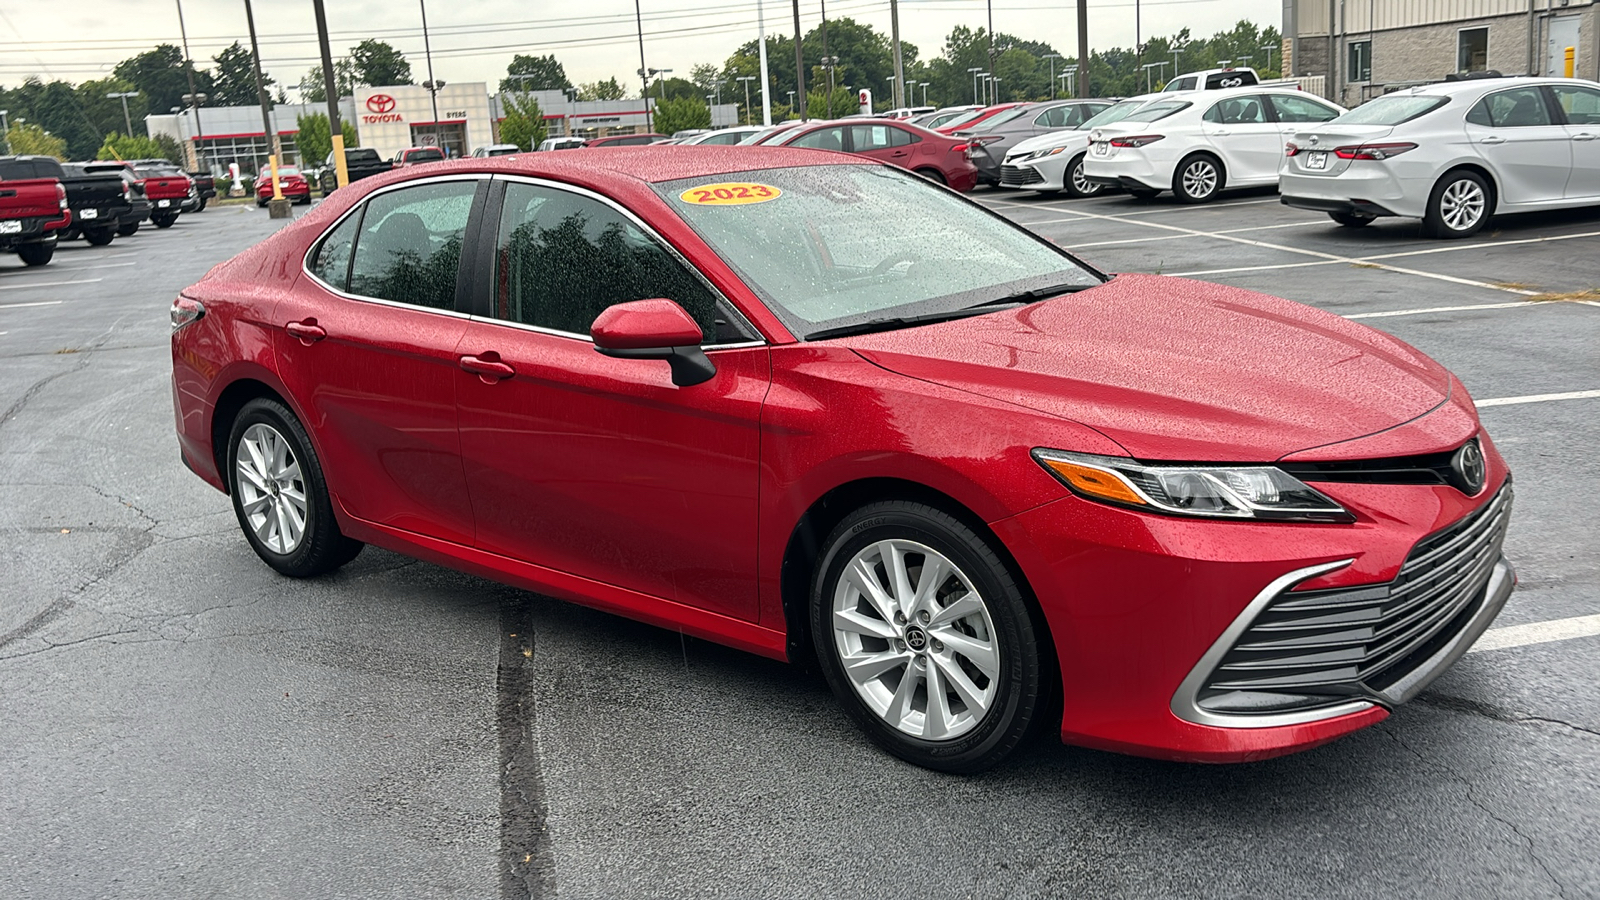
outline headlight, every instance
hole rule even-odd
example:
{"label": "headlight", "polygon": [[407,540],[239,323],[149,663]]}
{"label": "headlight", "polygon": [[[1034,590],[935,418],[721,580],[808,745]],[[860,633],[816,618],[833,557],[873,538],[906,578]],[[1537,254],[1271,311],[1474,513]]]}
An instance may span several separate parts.
{"label": "headlight", "polygon": [[1274,466],[1146,465],[1127,458],[1092,455],[1036,448],[1032,456],[1074,493],[1092,500],[1164,514],[1216,518],[1348,523],[1356,518],[1330,498]]}
{"label": "headlight", "polygon": [[1027,159],[1037,159],[1045,157],[1057,155],[1063,152],[1066,148],[1062,147],[1056,147],[1054,148],[1049,148],[1036,151],[1029,155]]}

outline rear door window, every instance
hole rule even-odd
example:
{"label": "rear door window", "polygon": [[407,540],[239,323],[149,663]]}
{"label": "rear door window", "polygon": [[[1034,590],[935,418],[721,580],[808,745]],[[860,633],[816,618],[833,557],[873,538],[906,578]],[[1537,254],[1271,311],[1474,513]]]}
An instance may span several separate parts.
{"label": "rear door window", "polygon": [[465,232],[478,182],[472,179],[420,184],[380,194],[367,201],[351,264],[348,291],[354,294],[435,309],[454,309],[457,277]]}
{"label": "rear door window", "polygon": [[1569,125],[1593,125],[1600,124],[1600,90],[1579,85],[1550,85]]}
{"label": "rear door window", "polygon": [[1329,121],[1340,115],[1337,110],[1306,98],[1288,95],[1271,94],[1267,96],[1279,121],[1288,123],[1321,122]]}
{"label": "rear door window", "polygon": [[843,150],[843,127],[831,127],[821,129],[802,135],[789,143],[788,146],[829,150]]}
{"label": "rear door window", "polygon": [[1488,124],[1496,128],[1519,127],[1533,127],[1551,125],[1552,121],[1541,89],[1535,85],[1497,92],[1486,96],[1473,111],[1474,115],[1469,115],[1468,120],[1476,124]]}
{"label": "rear door window", "polygon": [[349,264],[363,210],[358,209],[349,215],[323,239],[312,258],[309,270],[320,280],[342,292],[348,290]]}

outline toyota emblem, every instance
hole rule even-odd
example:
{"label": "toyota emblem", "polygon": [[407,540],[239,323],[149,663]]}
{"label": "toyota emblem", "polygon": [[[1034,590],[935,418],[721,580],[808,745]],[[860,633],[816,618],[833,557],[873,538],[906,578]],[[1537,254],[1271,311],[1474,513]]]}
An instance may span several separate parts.
{"label": "toyota emblem", "polygon": [[927,646],[927,638],[925,632],[921,629],[914,626],[907,629],[905,635],[905,639],[907,644],[913,651],[920,652]]}
{"label": "toyota emblem", "polygon": [[1485,460],[1478,440],[1475,438],[1465,443],[1454,455],[1451,461],[1451,467],[1457,479],[1457,487],[1469,495],[1475,495],[1484,487],[1486,472]]}
{"label": "toyota emblem", "polygon": [[396,101],[392,96],[384,94],[373,94],[365,102],[367,109],[374,114],[384,114],[393,111],[396,105]]}

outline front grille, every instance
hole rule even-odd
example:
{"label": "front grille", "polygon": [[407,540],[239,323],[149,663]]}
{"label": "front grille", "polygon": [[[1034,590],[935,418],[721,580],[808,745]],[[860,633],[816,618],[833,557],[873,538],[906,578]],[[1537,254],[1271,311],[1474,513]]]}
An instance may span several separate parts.
{"label": "front grille", "polygon": [[1006,185],[1025,185],[1042,183],[1045,179],[1034,167],[1003,165],[1001,169],[1000,182]]}
{"label": "front grille", "polygon": [[1336,704],[1354,698],[1371,698],[1420,666],[1466,627],[1482,604],[1493,567],[1499,559],[1511,508],[1511,489],[1508,484],[1486,505],[1441,531],[1421,540],[1412,550],[1394,581],[1389,584],[1280,594],[1264,607],[1205,681],[1195,700],[1202,709],[1219,714],[1282,713]]}

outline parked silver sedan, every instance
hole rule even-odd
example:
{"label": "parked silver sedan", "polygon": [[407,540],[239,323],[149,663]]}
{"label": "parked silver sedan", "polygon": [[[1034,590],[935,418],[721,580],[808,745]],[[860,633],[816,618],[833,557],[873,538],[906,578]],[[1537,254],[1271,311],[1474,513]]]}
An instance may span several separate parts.
{"label": "parked silver sedan", "polygon": [[983,121],[970,130],[956,130],[955,137],[970,138],[967,154],[978,169],[979,184],[1000,185],[1002,163],[1010,146],[1044,133],[1076,128],[1113,104],[1108,100],[1060,100],[1029,104],[1004,111]]}

